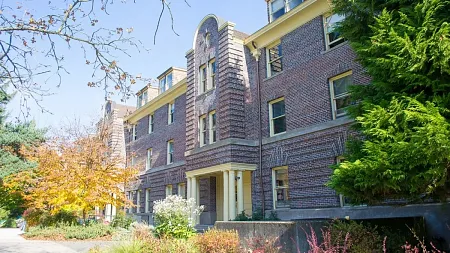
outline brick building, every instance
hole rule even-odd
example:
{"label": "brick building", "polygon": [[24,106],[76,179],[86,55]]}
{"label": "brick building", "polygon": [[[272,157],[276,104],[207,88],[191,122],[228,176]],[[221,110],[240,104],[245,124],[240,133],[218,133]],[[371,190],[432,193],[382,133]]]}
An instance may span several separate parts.
{"label": "brick building", "polygon": [[348,43],[333,30],[333,24],[341,18],[330,13],[331,8],[327,0],[268,0],[269,24],[249,36],[234,29],[235,25],[212,15],[206,16],[198,25],[193,40],[193,48],[186,52],[187,70],[172,68],[164,72],[160,77],[159,95],[150,100],[126,119],[129,127],[126,131],[127,151],[129,162],[142,164],[141,184],[128,192],[137,205],[137,210],[130,210],[144,220],[150,220],[153,201],[164,198],[167,194],[178,194],[195,199],[206,208],[199,220],[199,224],[212,224],[217,220],[230,220],[243,211],[249,214],[264,207],[265,213],[275,209],[281,219],[304,219],[340,217],[369,218],[420,216],[422,209],[405,207],[400,211],[391,207],[348,207],[345,197],[339,195],[325,185],[332,172],[330,165],[337,163],[344,152],[345,143],[351,132],[348,127],[352,122],[345,114],[344,108],[350,104],[347,87],[351,84],[362,85],[369,83],[370,79],[355,59],[355,55]]}

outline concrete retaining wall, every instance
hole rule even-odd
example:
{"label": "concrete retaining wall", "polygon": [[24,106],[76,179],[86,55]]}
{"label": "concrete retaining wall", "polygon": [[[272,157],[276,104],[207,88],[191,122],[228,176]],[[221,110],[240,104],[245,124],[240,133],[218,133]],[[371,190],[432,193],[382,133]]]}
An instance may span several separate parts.
{"label": "concrete retaining wall", "polygon": [[317,235],[321,235],[320,230],[326,223],[326,221],[282,221],[278,222],[274,221],[248,222],[237,222],[231,221],[227,222],[221,221],[217,221],[214,226],[219,229],[236,230],[239,234],[241,241],[246,245],[253,239],[262,239],[279,238],[279,243],[282,248],[282,252],[307,252],[309,249],[305,231],[309,233],[311,228],[315,230]]}

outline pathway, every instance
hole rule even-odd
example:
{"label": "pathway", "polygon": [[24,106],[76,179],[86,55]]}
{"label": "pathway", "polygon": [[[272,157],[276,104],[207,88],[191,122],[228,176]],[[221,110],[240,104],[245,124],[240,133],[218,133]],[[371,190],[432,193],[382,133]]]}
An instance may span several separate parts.
{"label": "pathway", "polygon": [[110,245],[112,242],[88,241],[44,241],[26,240],[20,236],[20,229],[6,229],[1,228],[0,231],[0,253],[75,253],[88,252],[90,248],[92,248],[98,245],[101,246]]}

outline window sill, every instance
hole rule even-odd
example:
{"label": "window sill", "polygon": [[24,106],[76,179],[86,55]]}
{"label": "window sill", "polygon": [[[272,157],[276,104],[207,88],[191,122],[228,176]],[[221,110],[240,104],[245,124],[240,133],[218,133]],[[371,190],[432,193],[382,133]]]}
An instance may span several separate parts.
{"label": "window sill", "polygon": [[282,71],[270,76],[271,77],[265,77],[267,78],[263,79],[263,81],[267,81],[280,75],[284,73],[284,70],[282,70]]}
{"label": "window sill", "polygon": [[324,51],[321,52],[321,54],[326,54],[337,49],[349,44],[349,42],[347,41],[345,41],[332,48],[329,48]]}
{"label": "window sill", "polygon": [[217,87],[214,87],[204,92],[202,92],[202,93],[197,95],[197,97],[206,96],[213,92],[216,88]]}
{"label": "window sill", "polygon": [[273,137],[282,135],[286,133],[286,132],[287,131],[275,134],[270,134],[269,138],[270,137]]}

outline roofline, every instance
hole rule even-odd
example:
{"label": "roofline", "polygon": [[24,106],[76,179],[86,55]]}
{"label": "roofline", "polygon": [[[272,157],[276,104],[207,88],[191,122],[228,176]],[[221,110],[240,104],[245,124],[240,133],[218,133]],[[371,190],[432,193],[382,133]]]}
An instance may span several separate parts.
{"label": "roofline", "polygon": [[302,25],[316,17],[325,13],[331,11],[331,7],[330,3],[326,0],[307,0],[300,4],[296,7],[282,16],[272,22],[268,24],[249,36],[244,40],[244,44],[248,47],[253,50],[252,42],[261,42],[256,44],[258,48],[262,48],[268,45],[274,41],[291,32]]}
{"label": "roofline", "polygon": [[158,109],[162,106],[172,101],[181,95],[186,93],[187,83],[187,78],[183,79],[171,87],[171,88],[164,92],[160,94],[156,97],[138,109],[137,109],[131,114],[124,119],[124,121],[133,124],[145,116],[152,113]]}
{"label": "roofline", "polygon": [[173,66],[167,69],[161,74],[157,77],[158,80],[169,73],[174,70],[177,70],[187,72],[187,70],[183,68],[173,67]]}

